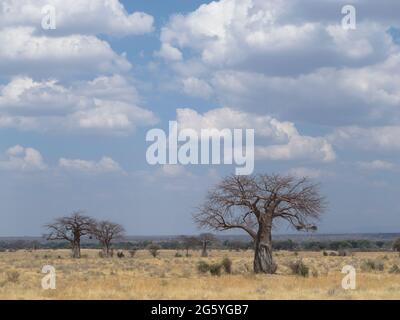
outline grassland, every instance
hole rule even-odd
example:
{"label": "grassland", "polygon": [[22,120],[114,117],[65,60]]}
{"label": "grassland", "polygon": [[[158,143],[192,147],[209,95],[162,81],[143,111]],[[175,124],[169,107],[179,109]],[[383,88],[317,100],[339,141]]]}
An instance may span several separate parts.
{"label": "grassland", "polygon": [[[394,252],[366,253],[355,253],[351,256],[325,256],[320,252],[275,252],[275,258],[278,268],[276,275],[256,275],[252,273],[252,251],[232,251],[212,250],[209,258],[201,258],[198,251],[191,252],[191,257],[175,257],[176,251],[162,250],[157,258],[153,258],[146,250],[138,251],[133,258],[126,251],[124,259],[116,257],[105,259],[99,257],[97,250],[83,250],[83,257],[78,260],[71,259],[69,250],[38,250],[30,252],[22,250],[14,252],[0,252],[0,299],[7,299],[400,299],[400,275],[388,272],[395,265],[400,265],[400,256]],[[219,262],[225,257],[232,259],[232,273],[215,276],[208,274],[200,274],[197,269],[197,264],[201,260],[211,263]],[[357,290],[344,290],[341,286],[343,275],[340,271],[344,265],[353,265],[357,271]],[[44,290],[41,286],[41,280],[44,275],[41,271],[44,265],[53,265],[56,269],[56,290]],[[289,263],[301,259],[310,269],[310,276],[304,277],[291,274]],[[384,265],[384,270],[370,270],[363,268],[368,260],[377,261]]]}

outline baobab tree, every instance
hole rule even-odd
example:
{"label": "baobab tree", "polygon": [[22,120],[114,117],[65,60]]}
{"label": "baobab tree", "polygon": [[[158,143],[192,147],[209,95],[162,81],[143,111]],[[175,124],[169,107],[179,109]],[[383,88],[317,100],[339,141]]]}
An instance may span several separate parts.
{"label": "baobab tree", "polygon": [[195,222],[200,226],[219,231],[235,229],[241,229],[245,231],[253,238],[255,247],[254,266],[254,273],[274,273],[276,269],[272,256],[272,227],[279,219],[284,220],[296,229],[305,231],[316,230],[314,222],[318,219],[325,208],[325,200],[320,194],[318,185],[313,183],[307,178],[298,178],[291,176],[258,174],[249,176],[230,176],[225,179],[209,192],[204,203],[194,215]]}
{"label": "baobab tree", "polygon": [[201,256],[203,257],[207,257],[208,255],[207,247],[211,242],[216,240],[215,236],[213,234],[209,233],[201,233],[198,238],[201,243],[202,247],[202,252]]}
{"label": "baobab tree", "polygon": [[73,258],[80,258],[81,238],[92,233],[93,228],[95,224],[95,220],[83,214],[79,211],[73,213],[69,216],[63,217],[57,219],[52,223],[48,224],[44,226],[50,231],[46,236],[45,234],[47,240],[65,240],[71,243],[72,253]]}
{"label": "baobab tree", "polygon": [[92,233],[98,241],[99,241],[103,248],[103,257],[109,257],[111,252],[111,244],[113,240],[123,238],[125,231],[122,225],[108,221],[101,221],[96,223],[93,227]]}

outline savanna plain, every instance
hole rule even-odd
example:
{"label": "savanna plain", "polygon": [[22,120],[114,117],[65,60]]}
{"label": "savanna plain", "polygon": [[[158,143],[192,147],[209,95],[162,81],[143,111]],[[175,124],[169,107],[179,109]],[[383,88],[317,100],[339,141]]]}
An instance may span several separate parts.
{"label": "savanna plain", "polygon": [[[0,299],[197,299],[400,299],[400,275],[398,266],[400,262],[399,254],[394,252],[354,252],[345,256],[331,255],[326,252],[300,252],[278,251],[273,254],[278,267],[275,275],[253,274],[252,269],[253,251],[210,250],[208,258],[201,257],[199,251],[192,251],[187,258],[186,253],[173,250],[161,250],[155,258],[146,250],[138,250],[133,257],[124,251],[124,257],[101,258],[96,249],[82,250],[82,259],[72,259],[69,250],[42,250],[6,252],[0,252]],[[342,289],[342,280],[345,275],[340,272],[345,265],[352,265],[356,270],[356,290],[346,290]],[[56,289],[43,290],[41,281],[44,276],[41,269],[45,265],[53,265],[56,271]],[[222,268],[214,274],[200,270],[199,264],[218,265],[227,257],[231,265],[227,270]],[[306,272],[294,273],[292,265],[300,262]]]}

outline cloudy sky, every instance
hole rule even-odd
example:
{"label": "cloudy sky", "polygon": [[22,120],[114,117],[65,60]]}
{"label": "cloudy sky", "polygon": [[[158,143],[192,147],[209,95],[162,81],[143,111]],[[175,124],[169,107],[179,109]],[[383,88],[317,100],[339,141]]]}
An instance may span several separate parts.
{"label": "cloudy sky", "polygon": [[[69,0],[1,0],[0,5],[0,196],[0,236],[25,235],[40,235],[43,231],[42,225],[56,217],[80,209],[97,218],[108,218],[124,224],[129,234],[140,235],[198,233],[191,217],[194,208],[200,204],[207,190],[223,176],[234,172],[234,166],[150,166],[146,161],[146,132],[153,128],[168,129],[168,121],[175,120],[184,127],[254,128],[256,139],[255,172],[278,172],[310,177],[322,183],[322,189],[330,204],[320,224],[320,232],[400,232],[400,209],[397,202],[400,186],[400,2],[396,0],[371,1],[363,0],[222,0],[218,1],[182,0]],[[356,30],[347,30],[342,27],[342,6],[352,4],[356,9]],[[42,7],[52,5],[56,11],[56,29],[42,29]],[[277,231],[284,233],[291,231],[282,225]]]}

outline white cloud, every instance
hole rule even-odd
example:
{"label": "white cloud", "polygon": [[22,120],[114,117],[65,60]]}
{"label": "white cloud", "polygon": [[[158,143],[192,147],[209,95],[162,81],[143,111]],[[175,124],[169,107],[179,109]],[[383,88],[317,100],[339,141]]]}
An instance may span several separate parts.
{"label": "white cloud", "polygon": [[205,81],[194,77],[191,77],[183,79],[183,89],[185,93],[191,96],[204,98],[208,98],[212,95],[213,91],[210,85]]}
{"label": "white cloud", "polygon": [[347,147],[351,146],[352,148],[385,152],[396,152],[400,151],[400,139],[398,138],[400,135],[400,126],[387,126],[363,128],[356,126],[337,128],[334,133],[329,138],[332,143],[340,147]]}
{"label": "white cloud", "polygon": [[73,34],[77,33],[86,34],[114,34],[118,36],[132,34],[141,34],[153,31],[153,17],[147,14],[141,12],[127,13],[122,4],[117,0],[71,0],[67,1],[59,0],[3,0],[0,7],[0,26],[28,26],[37,28],[40,32],[42,18],[45,16],[42,12],[42,8],[47,5],[54,6],[56,15],[56,32],[64,34]]}
{"label": "white cloud", "polygon": [[86,130],[114,133],[115,132],[123,133],[132,131],[138,126],[152,125],[158,121],[155,115],[150,111],[137,106],[140,101],[135,87],[125,78],[118,75],[108,77],[103,76],[87,82],[79,80],[67,88],[54,80],[35,81],[27,77],[17,77],[4,86],[0,87],[0,127],[14,127],[24,130],[65,130],[69,131]]}
{"label": "white cloud", "polygon": [[93,36],[77,34],[60,37],[51,37],[44,35],[36,34],[34,28],[30,27],[17,27],[11,28],[0,29],[0,43],[5,44],[0,47],[0,66],[3,74],[31,73],[37,75],[64,76],[74,74],[94,74],[103,73],[126,72],[131,68],[131,65],[123,55],[119,55],[114,52],[108,43]]}
{"label": "white cloud", "polygon": [[98,161],[91,161],[76,159],[69,159],[63,158],[59,159],[59,167],[67,170],[83,172],[95,174],[106,173],[118,172],[122,171],[120,165],[110,157],[104,157]]}
{"label": "white cloud", "polygon": [[[358,12],[364,12],[357,16],[357,30],[344,30],[341,26],[341,6],[335,1],[329,1],[323,5],[317,1],[277,0],[273,1],[251,0],[221,0],[202,5],[191,13],[173,15],[161,31],[161,46],[169,45],[184,53],[179,62],[168,62],[179,81],[192,78],[205,79],[221,105],[233,106],[247,112],[266,113],[296,122],[332,125],[366,124],[389,119],[400,120],[400,92],[398,86],[400,70],[400,50],[387,31],[397,23],[392,11],[370,3],[357,2]],[[389,7],[400,9],[399,3],[391,0],[385,0]],[[188,95],[194,90],[183,90]]]}
{"label": "white cloud", "polygon": [[4,159],[0,159],[0,169],[5,170],[30,171],[43,170],[47,167],[40,152],[32,148],[27,148],[17,145],[10,148],[6,151]]}
{"label": "white cloud", "polygon": [[396,165],[390,162],[382,160],[376,160],[368,162],[363,161],[358,163],[359,167],[363,169],[370,170],[378,170],[391,171],[395,169],[396,167]]}
{"label": "white cloud", "polygon": [[155,57],[156,56],[163,58],[167,60],[175,61],[179,61],[182,60],[182,54],[179,49],[176,48],[167,43],[163,43],[159,51],[155,53]]}
{"label": "white cloud", "polygon": [[212,109],[203,114],[198,113],[192,109],[177,109],[177,121],[180,129],[190,128],[198,132],[202,129],[254,129],[256,137],[260,138],[255,142],[260,141],[256,147],[256,159],[281,160],[288,160],[305,159],[317,161],[329,162],[335,160],[336,156],[334,151],[330,143],[325,138],[305,136],[300,134],[293,123],[289,122],[282,122],[269,116],[260,116],[228,108]]}

